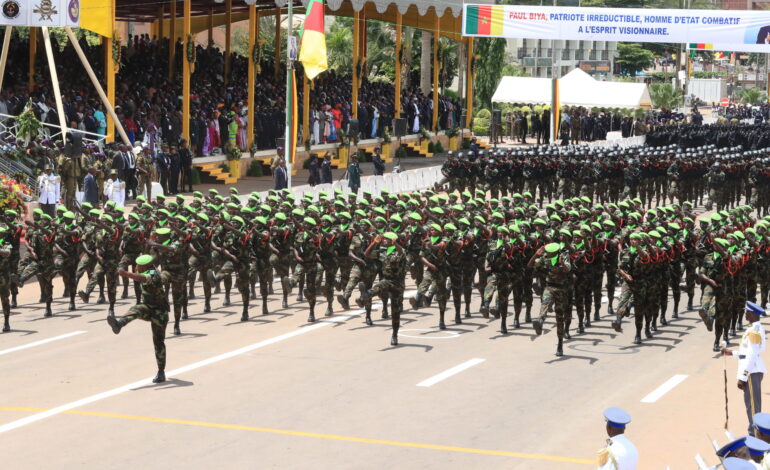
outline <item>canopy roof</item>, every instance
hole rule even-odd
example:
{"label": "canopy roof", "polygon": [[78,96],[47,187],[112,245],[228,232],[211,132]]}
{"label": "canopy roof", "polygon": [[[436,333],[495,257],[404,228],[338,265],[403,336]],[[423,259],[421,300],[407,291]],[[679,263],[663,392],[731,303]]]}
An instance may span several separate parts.
{"label": "canopy roof", "polygon": [[[574,69],[559,80],[560,105],[592,107],[623,108],[651,108],[651,101],[649,93],[646,85],[642,83],[614,82],[598,81],[580,69]],[[552,83],[551,79],[545,78],[519,77],[505,76],[501,81],[492,98],[492,102],[514,104],[542,104],[551,103]]]}
{"label": "canopy roof", "polygon": [[[417,0],[326,0],[326,14],[351,17],[356,13],[361,13],[364,18],[392,23],[396,23],[397,14],[401,13],[403,25],[429,30],[435,30],[437,17],[442,35],[457,40],[461,39],[462,0],[421,1]],[[116,0],[116,19],[120,21],[154,22],[158,19],[160,6],[165,4],[152,0]],[[191,17],[207,17],[211,12],[215,17],[213,27],[223,23],[227,3],[223,0],[221,4],[213,0],[191,0]],[[256,0],[257,10],[264,12],[273,12],[278,8],[284,12],[289,0]],[[242,0],[232,0],[232,22],[247,19],[248,5]],[[295,14],[304,14],[308,0],[293,0]],[[181,23],[182,7],[182,0],[177,0],[177,21]],[[193,23],[192,32],[197,32],[209,26],[203,19],[200,27]],[[166,23],[170,18],[170,7],[166,5],[164,16]],[[481,0],[477,3],[493,3],[492,0]]]}

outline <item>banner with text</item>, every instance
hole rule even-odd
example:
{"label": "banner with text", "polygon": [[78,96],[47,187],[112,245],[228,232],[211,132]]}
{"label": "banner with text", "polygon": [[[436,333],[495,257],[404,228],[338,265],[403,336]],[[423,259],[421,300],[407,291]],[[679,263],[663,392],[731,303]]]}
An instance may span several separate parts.
{"label": "banner with text", "polygon": [[739,50],[757,52],[770,52],[770,11],[712,10],[643,9],[583,8],[509,5],[484,5],[464,4],[463,36],[537,39],[610,41],[629,42],[696,43],[717,43],[728,50]]}
{"label": "banner with text", "polygon": [[80,20],[80,0],[0,0],[0,25],[21,26],[78,27]]}

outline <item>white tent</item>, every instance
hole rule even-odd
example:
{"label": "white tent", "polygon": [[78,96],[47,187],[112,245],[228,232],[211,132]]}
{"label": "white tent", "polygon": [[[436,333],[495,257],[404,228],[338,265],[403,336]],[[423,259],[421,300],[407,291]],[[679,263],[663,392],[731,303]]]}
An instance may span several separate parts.
{"label": "white tent", "polygon": [[[623,108],[651,108],[651,103],[649,92],[646,85],[642,83],[616,82],[597,81],[580,69],[574,69],[559,80],[559,90],[561,105],[592,107]],[[506,76],[502,78],[498,87],[492,98],[492,102],[496,103],[521,104],[546,104],[551,102],[552,80],[547,78],[515,77]]]}

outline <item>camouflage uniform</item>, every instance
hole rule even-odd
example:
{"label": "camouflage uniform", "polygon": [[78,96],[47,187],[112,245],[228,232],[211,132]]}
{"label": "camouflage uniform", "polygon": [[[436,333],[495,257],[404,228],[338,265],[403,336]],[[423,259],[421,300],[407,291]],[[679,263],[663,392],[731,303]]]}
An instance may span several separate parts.
{"label": "camouflage uniform", "polygon": [[315,321],[314,311],[316,303],[316,280],[318,265],[318,261],[316,257],[320,239],[320,235],[303,231],[295,235],[293,247],[302,262],[298,264],[297,268],[292,277],[290,282],[292,287],[296,286],[299,282],[301,276],[305,275],[306,286],[303,293],[309,305],[310,309],[309,321]]}
{"label": "camouflage uniform", "polygon": [[165,286],[171,281],[169,273],[152,269],[143,273],[146,279],[142,284],[141,303],[130,308],[127,314],[119,318],[119,325],[124,326],[137,318],[151,323],[152,335],[156,360],[159,371],[164,371],[166,363],[165,333],[169,318],[169,306]]}
{"label": "camouflage uniform", "polygon": [[99,278],[103,277],[106,282],[108,300],[110,305],[109,310],[111,314],[114,314],[114,305],[116,301],[117,281],[117,265],[119,261],[119,248],[120,232],[117,228],[113,228],[111,233],[103,229],[99,229],[95,236],[95,254],[101,257],[101,261],[97,258],[93,274],[89,279],[85,291],[81,291],[81,296],[85,302],[88,297],[93,291]]}
{"label": "camouflage uniform", "polygon": [[562,344],[567,324],[572,316],[569,305],[569,287],[572,282],[573,266],[566,251],[552,256],[546,253],[536,259],[534,269],[543,273],[545,280],[545,285],[541,300],[540,314],[538,321],[541,326],[544,322],[549,309],[554,309],[556,315],[557,335],[560,346]]}
{"label": "camouflage uniform", "polygon": [[395,343],[400,325],[400,315],[403,310],[403,300],[404,296],[407,259],[406,253],[399,246],[380,247],[378,257],[381,268],[380,275],[380,280],[372,286],[367,295],[369,299],[366,306],[368,313],[371,309],[371,296],[378,296],[385,302],[389,301],[391,306],[390,310],[393,330],[392,337]]}

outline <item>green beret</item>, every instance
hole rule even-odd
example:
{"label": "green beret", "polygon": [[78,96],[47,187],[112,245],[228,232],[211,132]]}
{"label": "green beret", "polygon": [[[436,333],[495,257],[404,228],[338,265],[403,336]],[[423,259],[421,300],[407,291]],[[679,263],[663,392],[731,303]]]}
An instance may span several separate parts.
{"label": "green beret", "polygon": [[314,219],[310,217],[307,217],[302,220],[306,223],[315,226],[317,225],[317,223]]}
{"label": "green beret", "polygon": [[397,234],[393,232],[387,232],[383,234],[384,238],[391,240],[397,240],[398,238]]}
{"label": "green beret", "polygon": [[160,228],[155,231],[156,234],[161,236],[170,234],[171,233],[171,229],[166,227],[162,228]]}
{"label": "green beret", "polygon": [[135,263],[140,266],[145,266],[151,264],[153,261],[153,257],[148,254],[144,254],[139,256],[135,259]]}
{"label": "green beret", "polygon": [[545,246],[545,250],[546,252],[551,254],[556,253],[561,249],[561,245],[558,243],[550,243]]}

